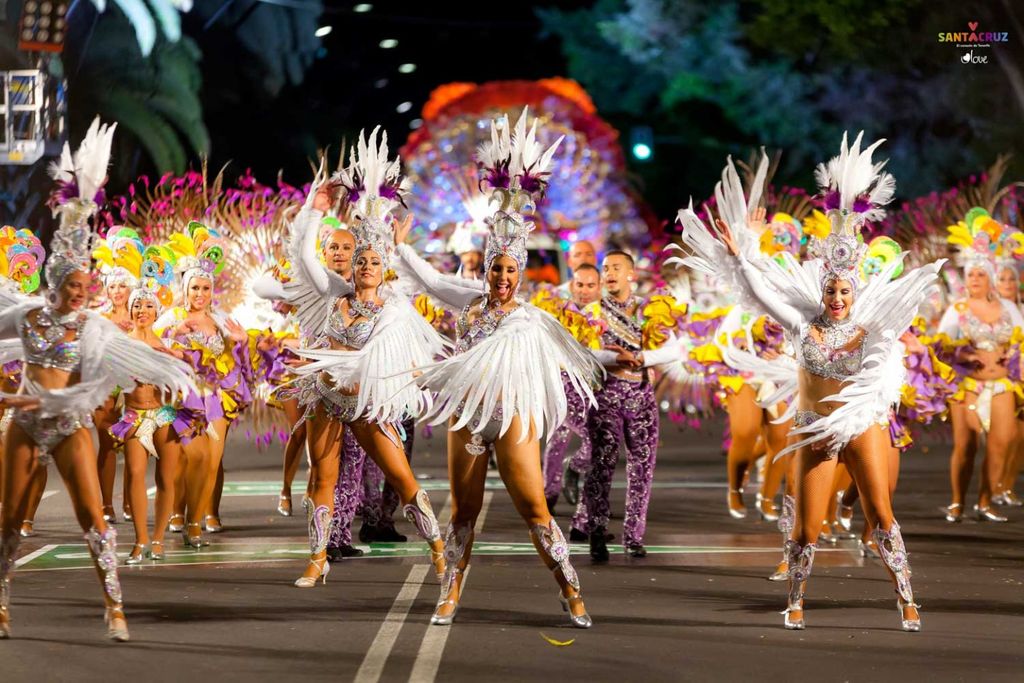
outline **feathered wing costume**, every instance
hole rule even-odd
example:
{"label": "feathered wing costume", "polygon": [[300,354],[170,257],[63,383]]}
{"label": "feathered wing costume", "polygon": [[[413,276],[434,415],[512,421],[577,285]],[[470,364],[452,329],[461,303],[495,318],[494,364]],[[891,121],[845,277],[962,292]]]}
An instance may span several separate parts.
{"label": "feathered wing costume", "polygon": [[697,269],[726,276],[752,308],[767,314],[782,324],[797,350],[799,358],[810,327],[823,311],[822,294],[825,283],[839,279],[848,281],[858,290],[848,321],[864,332],[864,355],[859,371],[846,378],[840,391],[824,400],[842,404],[833,412],[793,431],[802,438],[778,456],[812,443],[826,441],[831,453],[838,453],[848,442],[875,424],[887,424],[889,412],[899,401],[905,374],[902,359],[904,349],[898,338],[910,325],[920,304],[933,292],[942,260],[893,278],[903,267],[903,253],[886,265],[859,289],[859,263],[867,247],[858,239],[861,224],[882,214],[881,206],[890,201],[895,187],[893,177],[883,171],[885,163],[873,164],[870,157],[882,140],[861,151],[861,133],[850,146],[845,135],[839,156],[818,167],[815,175],[823,192],[832,232],[817,245],[817,257],[799,262],[784,252],[777,259],[765,258],[754,252],[756,238],[747,226],[742,194],[723,185],[723,198],[731,210],[723,206],[723,215],[740,248],[740,257],[733,257],[722,242],[716,239],[691,209],[680,210],[678,219],[683,227],[682,240],[695,254],[675,261]]}
{"label": "feathered wing costume", "polygon": [[[561,374],[564,369],[573,390],[593,404],[592,380],[601,372],[592,356],[551,315],[523,301],[507,315],[484,308],[472,323],[467,319],[470,306],[488,297],[487,283],[439,273],[407,245],[399,245],[395,267],[401,279],[409,281],[443,305],[460,312],[455,356],[423,370],[416,383],[436,396],[428,417],[432,425],[454,420],[451,429],[471,428],[476,447],[482,454],[484,441],[493,441],[509,429],[516,414],[521,417],[520,441],[526,441],[532,423],[538,435],[563,423],[568,407]],[[487,220],[489,234],[485,254],[485,273],[498,256],[512,257],[518,264],[520,277],[525,275],[527,237],[535,226],[529,217],[546,184],[546,176],[560,139],[546,149],[536,138],[536,123],[527,131],[525,108],[512,132],[506,117],[491,123],[491,141],[478,149],[482,186],[490,195],[492,211]]]}
{"label": "feathered wing costume", "polygon": [[[298,354],[315,362],[297,369],[297,385],[317,391],[319,373],[326,372],[337,389],[359,388],[353,414],[383,424],[397,424],[408,416],[419,416],[431,406],[429,394],[408,381],[407,372],[430,365],[446,350],[447,342],[421,317],[412,304],[412,291],[401,280],[383,284],[379,292],[384,304],[373,317],[372,330],[357,350],[303,349]],[[361,133],[357,146],[350,151],[350,164],[333,178],[341,186],[355,222],[353,233],[356,239],[353,263],[363,252],[372,251],[381,258],[383,273],[388,274],[394,249],[393,212],[400,206],[407,189],[398,158],[390,161],[386,132],[378,139],[378,127],[367,137]],[[292,280],[285,285],[288,301],[294,304],[304,337],[332,336],[331,316],[337,309],[338,300],[354,292],[351,285],[319,263],[316,235],[322,212],[312,209],[312,200],[323,181],[322,172],[312,186],[307,203],[297,219],[289,247],[293,265]],[[352,347],[351,339],[341,342]],[[307,392],[307,399],[315,398]]]}
{"label": "feathered wing costume", "polygon": [[[76,321],[80,360],[78,371],[82,381],[62,389],[46,389],[24,376],[20,393],[40,396],[43,405],[32,416],[41,424],[49,419],[70,426],[76,416],[87,424],[91,412],[104,402],[117,387],[129,392],[139,384],[152,384],[171,394],[185,393],[194,388],[190,372],[184,364],[126,336],[118,327],[95,312],[83,311]],[[88,221],[97,208],[95,198],[100,195],[106,174],[115,124],[101,126],[97,117],[74,156],[66,143],[59,163],[50,169],[59,186],[54,196],[60,224],[54,235],[45,269],[49,290],[45,303],[39,296],[27,296],[0,287],[0,337],[21,336],[23,358],[25,354],[24,345],[33,332],[27,317],[34,310],[50,311],[59,304],[59,290],[66,277],[76,271],[89,272],[92,236]],[[33,435],[43,457],[66,436],[65,429],[44,429]]]}

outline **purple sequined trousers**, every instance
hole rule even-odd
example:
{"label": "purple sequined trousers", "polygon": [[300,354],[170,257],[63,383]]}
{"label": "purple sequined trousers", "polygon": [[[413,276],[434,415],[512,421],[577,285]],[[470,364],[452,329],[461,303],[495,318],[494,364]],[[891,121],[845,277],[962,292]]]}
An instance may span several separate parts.
{"label": "purple sequined trousers", "polygon": [[363,490],[363,480],[364,462],[369,460],[365,452],[358,443],[351,430],[344,428],[338,479],[334,493],[334,507],[330,537],[328,541],[328,547],[338,548],[343,545],[352,545],[352,523],[358,509]]}
{"label": "purple sequined trousers", "polygon": [[[363,497],[358,513],[366,525],[382,529],[394,529],[394,515],[400,504],[400,497],[393,487],[386,482],[383,472],[371,458],[367,457],[364,462],[363,475]],[[415,420],[406,420],[401,424],[405,434],[403,446],[407,460],[411,463],[411,458],[414,439]]]}
{"label": "purple sequined trousers", "polygon": [[648,383],[632,382],[609,375],[604,388],[597,395],[597,408],[589,413],[588,426],[592,448],[592,464],[584,484],[577,512],[573,519],[573,527],[588,533],[599,527],[607,527],[610,513],[611,483],[618,460],[620,444],[625,446],[627,482],[625,514],[623,524],[623,541],[626,546],[640,545],[643,541],[656,459],[659,424],[659,415],[652,386]]}
{"label": "purple sequined trousers", "polygon": [[572,435],[578,436],[581,441],[580,449],[573,455],[569,465],[573,470],[582,475],[589,469],[591,457],[591,444],[587,428],[588,402],[578,394],[563,374],[563,384],[567,402],[566,420],[551,434],[546,445],[543,460],[543,468],[545,484],[545,497],[550,498],[557,497],[561,489],[566,455]]}

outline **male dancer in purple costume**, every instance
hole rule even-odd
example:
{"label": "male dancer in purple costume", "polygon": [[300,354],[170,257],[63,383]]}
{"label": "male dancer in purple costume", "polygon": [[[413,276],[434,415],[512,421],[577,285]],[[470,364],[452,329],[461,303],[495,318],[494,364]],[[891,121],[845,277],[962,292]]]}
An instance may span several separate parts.
{"label": "male dancer in purple costume", "polygon": [[597,562],[608,561],[607,526],[610,514],[611,483],[619,455],[620,443],[626,447],[627,494],[623,527],[623,543],[627,554],[635,558],[646,557],[643,543],[658,443],[659,414],[647,367],[670,361],[679,351],[673,342],[656,351],[642,352],[642,302],[631,293],[636,278],[632,256],[622,251],[608,251],[602,264],[603,282],[606,293],[599,305],[591,307],[608,327],[602,336],[603,351],[597,352],[608,373],[604,386],[597,396],[597,407],[590,411],[588,426],[592,448],[592,460],[572,527],[588,534],[592,559]]}
{"label": "male dancer in purple costume", "polygon": [[[546,444],[543,459],[543,471],[545,479],[545,494],[549,510],[552,514],[560,491],[564,490],[567,501],[576,506],[579,497],[578,484],[580,475],[589,470],[591,446],[587,426],[588,405],[568,385],[565,391],[568,405],[566,419],[551,435]],[[574,269],[570,285],[571,299],[564,304],[581,312],[586,306],[599,300],[601,292],[600,285],[600,273],[594,265],[583,263]],[[572,435],[579,437],[581,445],[566,469],[565,458]],[[563,472],[567,484],[562,488]]]}

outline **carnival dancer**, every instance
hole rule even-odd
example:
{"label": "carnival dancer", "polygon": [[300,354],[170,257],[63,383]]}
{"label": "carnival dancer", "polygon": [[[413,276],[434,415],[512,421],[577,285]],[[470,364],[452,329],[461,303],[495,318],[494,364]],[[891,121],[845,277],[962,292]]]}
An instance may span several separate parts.
{"label": "carnival dancer", "polygon": [[[177,402],[169,401],[152,385],[139,385],[133,391],[123,394],[124,408],[119,420],[109,428],[110,435],[124,451],[127,500],[130,504],[136,540],[125,564],[138,565],[146,559],[164,560],[164,539],[175,498],[174,486],[178,476],[183,444],[205,432],[206,420],[204,415]],[[128,303],[133,329],[129,336],[158,351],[183,361],[184,351],[167,349],[153,329],[161,308],[161,299],[169,303],[173,298],[172,294],[174,253],[166,246],[145,247],[138,234],[130,228],[112,228],[103,245],[93,255],[104,264],[124,270],[137,285],[129,292]],[[152,536],[148,529],[148,510],[146,476],[149,455],[157,459],[155,473],[156,489],[154,522]],[[201,509],[201,491],[196,486],[188,491],[190,509]],[[193,474],[193,480],[203,475],[204,460],[190,465],[202,471]],[[186,462],[180,466],[187,471],[190,463]]]}
{"label": "carnival dancer", "polygon": [[526,239],[534,226],[528,217],[545,189],[550,162],[561,139],[546,149],[536,140],[536,122],[527,133],[525,107],[512,134],[506,116],[491,124],[491,139],[478,150],[482,186],[491,195],[495,210],[488,222],[489,234],[485,255],[485,281],[471,281],[439,273],[404,243],[409,224],[396,231],[398,261],[396,267],[401,279],[408,278],[439,302],[460,311],[454,356],[422,371],[416,383],[436,395],[428,419],[431,424],[449,423],[448,458],[453,512],[445,537],[446,572],[432,624],[451,625],[460,604],[463,578],[471,556],[475,521],[481,510],[487,470],[487,454],[493,445],[500,474],[543,562],[553,573],[560,588],[559,599],[575,627],[588,628],[593,624],[583,604],[578,577],[569,560],[569,546],[546,506],[540,462],[540,435],[564,421],[567,409],[561,371],[565,370],[574,391],[592,400],[590,383],[600,371],[592,358],[552,317],[516,297],[527,262]]}
{"label": "carnival dancer", "polygon": [[[33,294],[40,286],[40,275],[45,258],[45,251],[40,241],[31,230],[4,226],[0,232],[0,288],[13,296]],[[24,366],[20,339],[0,340],[0,393],[14,394],[21,384]],[[47,467],[35,465],[31,475],[27,493],[28,501],[24,517],[21,523],[20,535],[24,538],[35,536],[34,518],[46,487],[48,476]],[[3,504],[3,440],[14,413],[12,407],[6,407],[0,420],[0,511]]]}
{"label": "carnival dancer", "polygon": [[[296,312],[303,330],[328,339],[329,349],[299,349],[299,355],[314,362],[296,368],[300,404],[305,410],[313,486],[306,506],[310,545],[310,562],[295,586],[309,588],[329,573],[326,552],[332,513],[333,489],[338,477],[341,434],[349,430],[400,494],[406,516],[430,546],[435,570],[439,576],[445,571],[440,532],[426,492],[420,488],[405,457],[397,425],[409,414],[417,415],[430,403],[428,394],[408,384],[404,374],[429,364],[445,348],[445,341],[418,315],[407,292],[383,281],[394,250],[393,215],[406,191],[398,160],[389,161],[386,133],[378,143],[378,127],[368,137],[361,133],[356,149],[351,150],[349,166],[338,173],[330,184],[324,182],[323,167],[314,180],[307,202],[294,222],[288,245],[293,266],[292,299],[299,302]],[[315,248],[316,225],[333,203],[332,191],[339,187],[352,208],[356,241],[352,285],[321,266]]]}
{"label": "carnival dancer", "polygon": [[114,126],[101,126],[97,117],[73,157],[67,144],[51,172],[59,184],[55,197],[60,221],[45,268],[48,291],[45,300],[0,292],[0,338],[20,337],[25,364],[20,393],[41,400],[39,410],[16,409],[5,440],[4,508],[0,532],[0,637],[11,637],[10,587],[33,462],[54,460],[65,483],[104,592],[107,636],[116,641],[129,640],[117,571],[116,532],[103,517],[96,458],[89,430],[93,410],[106,401],[116,386],[130,392],[142,381],[174,394],[189,392],[193,387],[187,366],[125,335],[117,326],[86,309],[89,297],[91,240],[90,217],[95,213],[106,174]]}
{"label": "carnival dancer", "polygon": [[[1018,437],[1015,442],[1015,446],[1007,456],[1000,489],[992,498],[992,502],[997,505],[1011,507],[1021,507],[1024,503],[1014,492],[1016,482],[1024,465],[1024,413],[1018,413]],[[1018,310],[1022,310],[1020,272],[1020,260],[1005,255],[997,260],[998,270],[997,292],[1000,297],[1014,303]],[[1019,231],[1014,232],[1024,237]],[[1020,351],[1018,346],[1017,355]]]}
{"label": "carnival dancer", "polygon": [[[175,257],[175,270],[180,274],[181,304],[164,312],[153,326],[159,335],[170,343],[170,348],[182,351],[198,380],[199,391],[187,397],[183,407],[203,412],[208,424],[206,432],[185,444],[187,471],[182,470],[175,488],[176,500],[173,518],[188,520],[182,532],[187,545],[198,548],[208,545],[202,534],[203,529],[212,532],[220,531],[219,490],[223,484],[222,460],[230,426],[252,399],[252,364],[250,359],[248,334],[237,322],[217,310],[213,304],[215,277],[224,268],[227,244],[217,232],[193,220],[184,232],[172,234],[168,244]],[[201,509],[186,508],[188,500],[200,500]],[[197,486],[202,492],[197,499],[188,492]],[[196,463],[206,462],[206,471]]]}
{"label": "carnival dancer", "polygon": [[919,305],[932,291],[942,261],[892,277],[902,266],[902,257],[894,260],[862,287],[857,269],[866,247],[857,238],[863,222],[884,216],[882,206],[891,201],[895,184],[880,164],[872,164],[871,156],[882,140],[861,151],[861,134],[849,147],[845,135],[839,155],[817,169],[816,174],[831,224],[831,232],[816,249],[821,258],[806,259],[800,264],[783,254],[781,263],[760,256],[747,224],[749,210],[731,162],[723,175],[723,194],[727,199],[713,234],[691,210],[680,211],[684,242],[697,254],[682,260],[686,265],[723,275],[742,297],[781,323],[796,347],[800,368],[793,444],[786,449],[797,451],[797,490],[794,529],[786,545],[790,591],[784,622],[787,629],[804,629],[804,594],[829,501],[837,461],[843,459],[862,493],[862,504],[898,595],[897,606],[904,631],[920,630],[920,617],[911,586],[909,563],[900,528],[893,515],[889,492],[889,414],[899,398],[904,379],[903,346],[897,338],[908,328]]}
{"label": "carnival dancer", "polygon": [[[544,449],[543,470],[545,481],[545,496],[552,515],[560,492],[564,492],[567,502],[575,506],[579,499],[579,478],[589,470],[591,446],[587,424],[589,408],[583,398],[571,390],[569,378],[565,376],[562,383],[566,385],[567,415],[565,422],[557,427],[548,439]],[[599,330],[592,316],[584,311],[600,298],[600,273],[595,266],[583,262],[574,270],[570,284],[571,299],[563,300],[551,295],[548,289],[540,289],[531,302],[552,315],[586,348],[600,348]],[[567,464],[566,457],[570,441],[574,435],[580,440],[580,446]],[[570,529],[570,540],[576,540],[571,536],[575,530]]]}
{"label": "carnival dancer", "polygon": [[[647,309],[651,302],[642,300],[633,293],[636,276],[633,257],[624,251],[613,250],[606,253],[602,263],[603,283],[606,295],[590,309],[602,324],[601,340],[602,350],[594,352],[608,373],[603,386],[597,394],[597,404],[588,417],[587,427],[592,448],[591,463],[571,526],[589,535],[591,559],[598,562],[608,561],[607,536],[612,478],[619,456],[620,446],[625,447],[627,463],[626,510],[623,522],[623,545],[626,553],[635,559],[647,556],[643,543],[658,445],[659,413],[649,369],[683,357],[689,351],[689,341],[684,337],[660,338],[665,342],[655,349],[654,320],[647,317]],[[675,328],[679,321],[670,318],[669,328]],[[678,312],[680,318],[685,312],[684,306]]]}
{"label": "carnival dancer", "polygon": [[[108,522],[116,523],[117,519],[113,505],[113,490],[116,478],[118,446],[109,432],[110,427],[117,422],[121,414],[118,404],[119,393],[115,392],[94,414],[93,418],[98,437],[98,462],[104,511],[104,515]],[[106,300],[101,311],[103,315],[126,333],[130,333],[133,328],[127,303],[129,294],[138,284],[137,279],[126,268],[110,264],[100,263],[100,273]],[[126,474],[124,480],[123,515],[127,522],[131,518]]]}
{"label": "carnival dancer", "polygon": [[999,297],[996,292],[996,268],[994,257],[1014,248],[1013,230],[1003,237],[1003,226],[992,218],[984,208],[976,207],[969,210],[963,222],[949,227],[949,243],[958,247],[968,296],[953,303],[943,315],[938,328],[938,340],[943,352],[960,377],[960,387],[949,403],[953,432],[953,445],[950,462],[952,500],[946,511],[946,520],[953,523],[961,520],[979,441],[984,437],[985,455],[982,480],[974,513],[981,520],[1004,523],[1008,519],[991,509],[992,496],[1000,492],[1007,455],[1016,448],[1018,437],[1016,410],[1024,398],[1019,382],[1012,381],[1006,360],[1012,345],[1019,344],[1024,325],[1024,317],[1013,302]]}

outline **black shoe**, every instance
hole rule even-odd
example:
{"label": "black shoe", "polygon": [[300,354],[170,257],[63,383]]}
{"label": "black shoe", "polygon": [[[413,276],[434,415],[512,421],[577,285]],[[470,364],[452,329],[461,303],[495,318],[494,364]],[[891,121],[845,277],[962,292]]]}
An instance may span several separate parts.
{"label": "black shoe", "polygon": [[567,502],[572,505],[577,505],[579,501],[579,484],[580,474],[570,467],[565,472],[562,490],[562,494]]}
{"label": "black shoe", "polygon": [[354,547],[350,545],[342,545],[339,549],[341,554],[343,558],[360,557],[364,555],[364,551],[358,548]]}
{"label": "black shoe", "polygon": [[328,546],[326,550],[327,558],[329,562],[333,563],[342,561],[344,557],[340,548],[336,547]]}
{"label": "black shoe", "polygon": [[404,535],[399,533],[394,527],[377,527],[374,536],[374,540],[378,542],[407,542],[408,538]]}
{"label": "black shoe", "polygon": [[546,499],[547,507],[549,512],[553,517],[555,514],[555,506],[558,499],[558,494],[551,496],[547,496]]}
{"label": "black shoe", "polygon": [[630,557],[637,558],[645,558],[647,554],[646,548],[641,544],[636,545],[631,545],[626,548],[626,552]]}
{"label": "black shoe", "polygon": [[358,535],[360,542],[365,543],[371,543],[375,540],[377,540],[377,528],[364,522],[363,522],[359,530]]}
{"label": "black shoe", "polygon": [[590,534],[589,540],[591,557],[594,562],[604,563],[608,561],[610,557],[609,552],[607,547],[606,532],[604,528],[598,527],[595,531]]}

